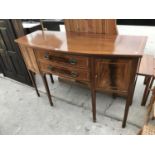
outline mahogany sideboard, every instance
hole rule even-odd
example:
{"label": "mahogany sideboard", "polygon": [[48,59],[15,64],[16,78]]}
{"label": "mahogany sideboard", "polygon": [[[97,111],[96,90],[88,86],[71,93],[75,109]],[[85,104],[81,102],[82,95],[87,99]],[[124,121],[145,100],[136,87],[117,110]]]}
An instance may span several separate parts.
{"label": "mahogany sideboard", "polygon": [[91,91],[92,101],[92,107],[93,121],[96,122],[96,91],[101,89],[105,91],[117,94],[122,94],[126,97],[126,101],[123,121],[121,126],[125,128],[130,105],[132,102],[134,87],[136,79],[136,75],[139,65],[147,39],[147,37],[143,36],[112,35],[100,34],[91,34],[79,32],[80,33],[67,32],[45,31],[36,31],[20,38],[15,41],[18,43],[27,66],[28,70],[32,71],[41,75],[43,80],[46,85],[46,89],[51,105],[53,105],[48,86],[45,76],[47,74],[53,74],[62,77],[87,83]]}

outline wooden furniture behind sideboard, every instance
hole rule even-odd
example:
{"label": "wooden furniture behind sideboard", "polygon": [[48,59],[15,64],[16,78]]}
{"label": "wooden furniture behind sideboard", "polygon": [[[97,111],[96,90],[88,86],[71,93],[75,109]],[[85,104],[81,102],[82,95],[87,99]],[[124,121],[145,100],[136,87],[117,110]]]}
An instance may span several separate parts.
{"label": "wooden furniture behind sideboard", "polygon": [[116,20],[114,19],[75,19],[77,20],[73,19],[66,19],[64,20],[66,31],[69,32],[78,32],[91,33],[100,34],[115,35],[119,32],[117,32]]}
{"label": "wooden furniture behind sideboard", "polygon": [[[144,36],[137,36],[115,35],[90,33],[80,32],[61,32],[47,31],[43,32],[41,31],[37,31],[26,36],[20,38],[16,40],[20,47],[24,58],[28,68],[33,71],[40,74],[41,74],[43,78],[45,74],[49,73],[74,80],[82,81],[87,83],[91,91],[92,101],[92,105],[93,121],[96,122],[96,89],[103,89],[108,92],[112,92],[118,94],[123,94],[126,98],[126,102],[122,127],[125,127],[129,109],[129,107],[132,102],[133,95],[134,89],[134,84],[136,75],[146,42],[147,38]],[[47,88],[46,89],[49,97],[50,95]]]}

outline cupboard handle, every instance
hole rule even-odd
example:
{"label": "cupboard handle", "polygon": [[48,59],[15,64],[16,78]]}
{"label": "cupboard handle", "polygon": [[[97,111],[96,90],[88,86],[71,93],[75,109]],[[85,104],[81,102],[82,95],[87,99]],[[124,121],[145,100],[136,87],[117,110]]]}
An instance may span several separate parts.
{"label": "cupboard handle", "polygon": [[60,57],[54,56],[50,56],[48,52],[47,51],[44,55],[44,58],[48,60],[52,59],[53,60],[62,62],[72,64],[70,65],[74,65],[77,64],[77,60],[72,58],[71,59],[67,59]]}

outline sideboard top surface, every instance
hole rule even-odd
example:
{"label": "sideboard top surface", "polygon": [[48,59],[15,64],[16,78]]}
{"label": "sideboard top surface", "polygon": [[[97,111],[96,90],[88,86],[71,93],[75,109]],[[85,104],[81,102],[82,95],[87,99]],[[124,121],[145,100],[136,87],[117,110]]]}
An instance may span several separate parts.
{"label": "sideboard top surface", "polygon": [[22,45],[26,46],[48,50],[52,50],[60,52],[79,54],[92,55],[107,55],[126,56],[142,56],[146,44],[147,38],[146,36],[116,35],[93,34],[83,33],[66,32],[48,31],[44,31],[44,32],[39,30],[25,36],[16,39],[16,42]]}

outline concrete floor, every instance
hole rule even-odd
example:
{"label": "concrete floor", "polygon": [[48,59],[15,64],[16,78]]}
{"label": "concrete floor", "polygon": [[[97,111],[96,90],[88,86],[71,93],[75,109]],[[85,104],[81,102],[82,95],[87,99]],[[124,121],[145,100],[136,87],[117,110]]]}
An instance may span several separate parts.
{"label": "concrete floor", "polygon": [[[30,87],[9,79],[5,78],[0,78],[0,87],[1,85],[0,94],[0,134],[136,134],[138,131],[140,126],[142,126],[143,122],[145,108],[140,106],[140,102],[135,102],[130,110],[129,120],[125,129],[121,129],[121,121],[125,104],[124,99],[118,98],[115,100],[110,96],[103,94],[97,94],[97,123],[92,123],[92,117],[90,107],[90,95],[89,90],[72,85],[70,86],[65,83],[58,81],[56,76],[55,79],[55,86],[52,90],[53,95],[55,96],[53,99],[54,107],[50,107],[46,94],[41,90],[41,98],[37,97],[34,89]],[[39,83],[43,82],[37,77]],[[57,97],[57,93],[61,94],[61,96]]]}
{"label": "concrete floor", "polygon": [[[81,87],[74,84],[69,84],[59,81],[55,75],[54,80],[56,84],[52,85],[48,76],[48,80],[51,92],[53,96],[54,107],[50,107],[40,76],[36,77],[38,87],[41,93],[41,97],[37,97],[34,89],[30,87],[10,79],[6,78],[0,76],[0,134],[137,134],[140,128],[143,126],[146,112],[146,107],[141,107],[140,104],[144,88],[143,83],[143,77],[139,77],[137,83],[133,101],[133,105],[131,106],[128,119],[126,128],[122,130],[121,125],[124,112],[125,102],[124,98],[118,98],[114,99],[109,95],[97,93],[97,123],[92,123],[91,104],[90,91],[86,88]],[[119,32],[122,34],[135,34],[145,35],[149,36],[148,42],[146,47],[145,52],[154,54],[155,32],[155,27],[146,27],[124,26],[119,26]]]}

